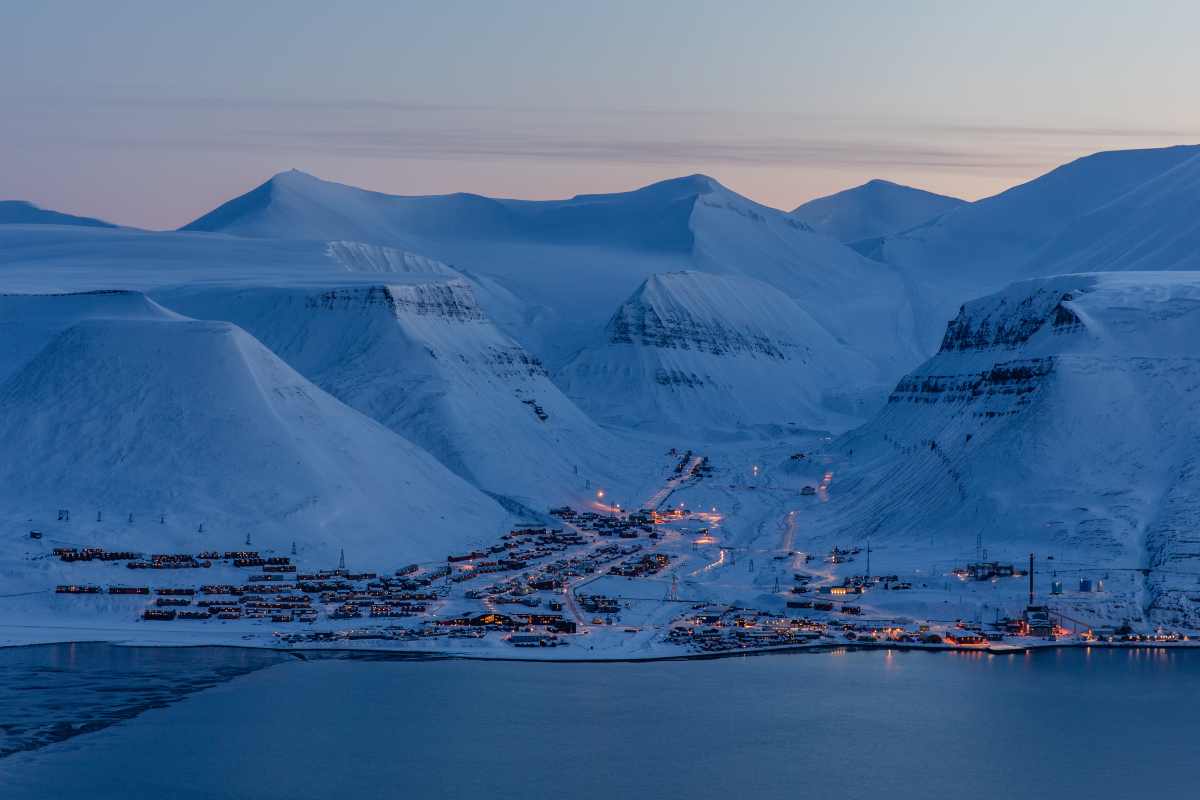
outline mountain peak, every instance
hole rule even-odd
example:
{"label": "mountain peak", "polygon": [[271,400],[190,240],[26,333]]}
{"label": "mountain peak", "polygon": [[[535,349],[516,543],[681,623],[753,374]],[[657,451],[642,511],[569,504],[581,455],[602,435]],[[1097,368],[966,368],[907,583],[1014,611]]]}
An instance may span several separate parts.
{"label": "mountain peak", "polygon": [[901,232],[940,215],[965,202],[960,199],[942,195],[876,178],[858,186],[834,194],[809,201],[793,210],[790,215],[812,227],[817,232],[832,236],[845,243],[875,238]]}
{"label": "mountain peak", "polygon": [[269,185],[288,187],[302,187],[326,184],[330,182],[298,169],[294,168],[279,172],[267,180],[264,185]]}

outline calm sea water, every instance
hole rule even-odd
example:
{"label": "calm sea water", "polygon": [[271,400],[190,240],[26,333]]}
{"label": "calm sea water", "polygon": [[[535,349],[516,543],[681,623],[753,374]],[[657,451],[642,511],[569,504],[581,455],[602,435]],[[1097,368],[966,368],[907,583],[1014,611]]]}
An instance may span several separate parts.
{"label": "calm sea water", "polygon": [[[436,661],[300,660],[236,650],[131,650],[94,645],[65,657],[65,646],[0,652],[0,726],[20,720],[9,739],[30,745],[0,760],[0,795],[4,798],[388,798],[937,798],[1093,798],[1192,797],[1200,795],[1200,654],[1145,651],[1074,650],[1003,656],[871,651],[784,655],[652,664],[537,664]],[[74,714],[58,692],[94,699],[111,687],[119,715],[91,699]],[[30,740],[38,725],[57,725],[60,735]],[[63,724],[90,726],[84,735],[63,734]],[[141,681],[149,682],[151,702],[139,701]]]}

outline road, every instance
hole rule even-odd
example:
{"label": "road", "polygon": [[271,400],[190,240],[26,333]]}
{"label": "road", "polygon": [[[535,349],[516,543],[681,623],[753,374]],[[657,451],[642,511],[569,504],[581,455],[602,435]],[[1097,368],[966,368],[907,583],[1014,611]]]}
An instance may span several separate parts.
{"label": "road", "polygon": [[793,510],[785,516],[783,525],[784,531],[781,543],[781,550],[786,553],[791,553],[794,548],[794,541],[797,528],[797,513]]}
{"label": "road", "polygon": [[643,504],[643,508],[651,510],[657,510],[665,503],[670,496],[682,483],[690,478],[692,472],[702,461],[702,456],[694,456],[680,473],[673,477],[657,492],[653,495]]}

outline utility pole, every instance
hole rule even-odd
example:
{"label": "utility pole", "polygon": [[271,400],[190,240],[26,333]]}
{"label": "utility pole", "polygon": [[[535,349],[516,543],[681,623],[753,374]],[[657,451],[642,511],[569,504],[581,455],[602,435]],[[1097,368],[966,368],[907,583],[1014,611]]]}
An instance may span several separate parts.
{"label": "utility pole", "polygon": [[871,575],[871,567],[870,563],[871,555],[871,551],[870,540],[868,540],[866,546],[866,576],[869,582]]}
{"label": "utility pole", "polygon": [[1029,606],[1033,606],[1035,601],[1035,558],[1034,553],[1029,553]]}

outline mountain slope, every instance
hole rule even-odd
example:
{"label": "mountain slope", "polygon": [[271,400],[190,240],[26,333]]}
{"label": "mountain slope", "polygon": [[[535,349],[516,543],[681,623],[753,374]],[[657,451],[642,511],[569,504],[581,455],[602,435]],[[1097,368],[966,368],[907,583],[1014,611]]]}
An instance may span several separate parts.
{"label": "mountain slope", "polygon": [[1191,158],[1158,175],[1135,189],[1071,223],[1038,253],[1030,270],[1039,273],[1124,269],[1200,269],[1200,152]]}
{"label": "mountain slope", "polygon": [[446,552],[492,537],[505,523],[506,514],[492,501],[443,468],[433,457],[311,385],[245,332],[229,323],[178,319],[107,319],[82,321],[57,335],[42,351],[0,385],[0,440],[6,453],[21,455],[0,462],[0,497],[8,514],[33,519],[56,508],[101,509],[147,521],[163,514],[170,523],[131,525],[118,544],[160,552],[170,547],[232,549],[250,532],[259,546],[283,552],[295,540],[306,554],[333,561],[343,546],[351,556],[387,563],[442,558]]}
{"label": "mountain slope", "polygon": [[66,225],[88,227],[100,227],[111,228],[117,226],[102,220],[86,217],[72,215],[40,208],[26,201],[8,200],[0,200],[0,225],[14,224],[21,225]]}
{"label": "mountain slope", "polygon": [[961,199],[937,194],[883,180],[875,179],[856,187],[808,201],[792,211],[791,215],[816,231],[847,243],[895,234],[927,221],[965,202]]}
{"label": "mountain slope", "polygon": [[732,434],[754,427],[772,430],[788,426],[843,430],[863,415],[853,398],[842,395],[846,387],[865,386],[876,372],[867,360],[836,340],[791,299],[773,287],[752,279],[690,271],[651,276],[617,311],[607,325],[603,341],[581,352],[557,375],[567,394],[602,421],[697,437]]}
{"label": "mountain slope", "polygon": [[685,226],[692,199],[710,179],[699,176],[664,182],[626,193],[603,195],[582,195],[563,201],[522,201],[461,194],[438,196],[400,196],[383,194],[325,180],[294,170],[276,175],[259,186],[183,227],[182,231],[220,232],[249,237],[339,239],[394,244],[446,239],[535,241],[550,244],[646,247],[658,250],[686,250],[690,243]]}
{"label": "mountain slope", "polygon": [[34,356],[57,334],[79,322],[91,319],[129,319],[170,321],[181,317],[154,302],[141,293],[132,291],[95,291],[73,294],[20,295],[16,294],[0,295],[0,383],[5,380]]}
{"label": "mountain slope", "polygon": [[[1012,559],[1031,551],[1056,558],[1053,567],[1101,579],[1110,570],[1123,571],[1148,566],[1165,571],[1131,587],[1140,604],[1163,620],[1197,615],[1181,592],[1193,588],[1199,557],[1190,534],[1200,518],[1196,455],[1200,436],[1200,368],[1191,345],[1200,337],[1200,272],[1148,273],[1074,275],[1019,283],[1000,293],[966,304],[947,328],[940,352],[898,384],[885,410],[864,427],[844,436],[835,447],[846,463],[838,471],[838,501],[823,512],[833,538],[871,538],[893,549],[920,551],[928,538],[930,553],[970,553],[977,534],[998,557]],[[1175,577],[1176,570],[1193,574],[1191,578]]]}
{"label": "mountain slope", "polygon": [[[924,346],[932,352],[940,335],[940,324],[966,299],[997,290],[1016,279],[1058,272],[1054,265],[1037,265],[1039,252],[1081,219],[1199,154],[1200,146],[1179,146],[1155,149],[1102,152],[1073,161],[1035,179],[994,196],[955,208],[926,224],[890,237],[855,244],[856,249],[894,266],[907,277],[919,305],[929,311],[920,334]],[[1069,254],[1060,250],[1056,258],[1063,261]]]}
{"label": "mountain slope", "polygon": [[744,276],[768,283],[791,297],[831,334],[863,352],[891,380],[920,358],[906,286],[891,267],[867,260],[782,212],[756,204],[701,174],[665,181],[630,192],[605,195],[583,195],[560,201],[496,200],[474,196],[397,197],[360,190],[297,173],[284,173],[186,227],[246,236],[347,238],[424,253],[476,275],[494,278],[536,311],[519,330],[507,330],[556,369],[582,348],[593,345],[613,311],[652,274],[685,270]]}
{"label": "mountain slope", "polygon": [[1016,268],[1070,224],[1200,153],[1200,146],[1179,146],[1157,149],[1102,152],[1073,161],[1035,179],[994,196],[956,208],[924,226],[884,239],[881,255],[891,263],[933,270],[948,268],[978,272],[998,263]]}
{"label": "mountain slope", "polygon": [[562,395],[538,360],[497,329],[477,303],[470,283],[459,277],[395,276],[387,284],[284,288],[193,287],[159,294],[161,301],[190,316],[233,321],[250,332],[301,373],[334,396],[427,449],[454,472],[488,491],[537,510],[584,496],[586,481],[618,487],[616,443]]}
{"label": "mountain slope", "polygon": [[199,281],[247,282],[320,280],[336,276],[343,280],[374,280],[378,273],[429,272],[439,274],[459,274],[449,266],[409,251],[350,241],[259,240],[219,235],[145,231],[123,228],[99,228],[34,225],[0,226],[0,284],[5,290],[35,293],[119,289],[144,290],[152,287]]}

